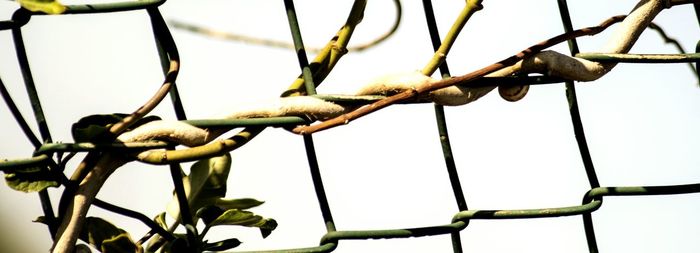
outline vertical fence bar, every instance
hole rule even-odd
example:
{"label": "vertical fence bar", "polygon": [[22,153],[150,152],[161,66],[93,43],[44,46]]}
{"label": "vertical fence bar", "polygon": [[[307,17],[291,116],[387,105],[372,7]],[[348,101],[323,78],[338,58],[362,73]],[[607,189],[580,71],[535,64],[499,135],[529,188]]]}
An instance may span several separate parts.
{"label": "vertical fence bar", "polygon": [[[314,188],[327,232],[334,232],[336,229],[323,183],[313,141],[312,135],[303,135],[304,144],[311,175],[314,184]],[[284,0],[285,8],[295,49],[300,66],[302,70],[302,75],[307,96],[316,94],[315,84],[313,78],[306,54],[293,0]],[[334,249],[337,244],[332,245]]]}
{"label": "vertical fence bar", "polygon": [[[573,81],[566,81],[566,95],[568,100],[570,113],[575,136],[590,186],[592,188],[597,188],[601,185],[598,180],[587,143],[579,111],[575,88]],[[595,236],[595,231],[593,225],[591,213],[584,213],[582,216],[589,252],[598,252],[597,242]],[[562,22],[566,33],[573,31],[573,27],[570,16],[566,0],[558,0],[558,5]],[[571,55],[577,54],[579,49],[575,38],[568,41]]]}
{"label": "vertical fence bar", "polygon": [[[440,136],[440,141],[442,145],[443,153],[446,165],[459,210],[462,211],[468,209],[459,179],[449,138],[444,110],[444,107],[440,105],[435,105],[435,110],[438,128]],[[436,23],[431,1],[429,0],[424,0],[423,3],[427,21],[432,44],[435,51],[440,47],[441,41]],[[439,67],[439,69],[443,78],[450,78],[450,73],[446,60]]]}
{"label": "vertical fence bar", "polygon": [[186,229],[187,237],[187,244],[190,250],[193,250],[198,248],[197,242],[198,238],[195,225],[192,217],[183,182],[182,171],[179,164],[169,164],[170,172],[174,185],[175,193],[179,206],[181,220]]}
{"label": "vertical fence bar", "polygon": [[0,93],[13,116],[23,132],[33,146],[37,149],[41,146],[41,143],[28,124],[19,110],[1,79],[0,80]]}
{"label": "vertical fence bar", "polygon": [[292,36],[294,44],[296,54],[302,71],[302,75],[306,91],[306,95],[312,95],[316,94],[316,90],[308,60],[305,50],[302,37],[300,30],[296,13],[294,5],[293,0],[284,0],[285,7]]}
{"label": "vertical fence bar", "polygon": [[694,3],[693,6],[696,14],[697,20],[700,26],[700,3]]}
{"label": "vertical fence bar", "polygon": [[318,163],[312,136],[310,135],[303,135],[304,142],[306,150],[307,157],[313,182],[314,182],[314,187],[322,214],[327,231],[327,232],[331,232],[336,231],[335,224],[334,224],[330,208],[323,184],[319,166]]}
{"label": "vertical fence bar", "polygon": [[54,239],[56,234],[58,230],[57,224],[57,220],[54,214],[54,212],[50,197],[47,190],[45,189],[38,192],[43,213],[44,213],[48,228],[52,239]]}
{"label": "vertical fence bar", "polygon": [[[173,38],[162,16],[157,7],[151,7],[146,9],[150,19],[159,56],[163,72],[167,80],[170,73],[170,69],[171,61],[176,61],[179,65],[179,54]],[[175,193],[178,202],[180,214],[180,218],[186,230],[187,244],[190,251],[199,252],[198,235],[183,183],[182,169],[179,163],[169,163],[171,177],[174,185]],[[186,120],[186,116],[176,86],[176,82],[173,78],[169,92],[175,111],[178,120]],[[169,151],[175,148],[170,146]]]}
{"label": "vertical fence bar", "polygon": [[[700,25],[700,3],[694,3],[693,5],[697,20],[699,25]],[[696,74],[700,79],[700,61],[696,62],[695,63],[695,68]],[[695,53],[700,53],[700,40],[699,40],[696,45]]]}
{"label": "vertical fence bar", "polygon": [[[44,143],[50,143],[52,140],[36,87],[34,82],[25,48],[21,31],[21,27],[29,21],[31,14],[23,8],[19,8],[12,16],[12,20],[20,24],[11,29],[13,40],[18,61],[22,74],[26,90],[32,107],[39,131]],[[57,226],[56,219],[50,198],[46,189],[38,192],[43,212],[46,220],[52,240],[57,232]]]}
{"label": "vertical fence bar", "polygon": [[[457,171],[451,146],[447,126],[446,119],[443,106],[435,104],[434,108],[441,146],[448,175],[459,211],[469,210],[468,208]],[[423,6],[429,33],[434,52],[438,50],[441,44],[441,40],[437,26],[431,0],[422,0]],[[460,232],[455,232],[451,234],[453,251],[457,253],[462,251]],[[450,78],[450,73],[446,60],[438,66],[442,78]]]}
{"label": "vertical fence bar", "polygon": [[[467,204],[464,195],[456,168],[449,138],[447,127],[446,119],[443,106],[435,104],[434,107],[437,125],[439,133],[439,137],[448,174],[448,175],[459,211],[463,211],[468,210]],[[451,234],[453,250],[455,253],[459,253],[463,252],[461,241],[460,232],[458,231]]]}
{"label": "vertical fence bar", "polygon": [[[52,140],[38,94],[33,78],[28,60],[21,30],[21,25],[12,29],[13,40],[18,61],[24,81],[26,90],[31,104],[38,127],[44,143],[52,142]],[[28,21],[30,15],[25,9],[20,9],[15,12],[12,18],[14,20],[21,20],[25,19]]]}
{"label": "vertical fence bar", "polygon": [[[587,143],[582,123],[580,116],[574,83],[571,81],[566,81],[566,95],[567,95],[574,133],[579,149],[580,153],[588,178],[591,188],[595,188],[600,186],[599,180],[598,180]],[[571,32],[573,29],[566,0],[558,0],[561,18],[566,32]],[[568,41],[572,56],[580,52],[575,38]]]}

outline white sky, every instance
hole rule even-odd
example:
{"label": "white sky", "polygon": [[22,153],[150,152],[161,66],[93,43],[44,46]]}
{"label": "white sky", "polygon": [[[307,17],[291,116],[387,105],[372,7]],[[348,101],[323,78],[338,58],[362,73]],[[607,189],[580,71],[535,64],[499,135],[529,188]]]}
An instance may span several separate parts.
{"label": "white sky", "polygon": [[[393,106],[343,126],[313,135],[334,220],[339,230],[404,228],[448,224],[457,209],[444,168],[431,104]],[[469,209],[520,209],[578,205],[589,188],[571,129],[563,84],[532,87],[523,101],[508,103],[493,93],[467,106],[446,108],[455,157]],[[622,64],[596,82],[577,84],[581,113],[597,173],[603,187],[700,183],[700,133],[698,81],[684,64],[653,65]],[[152,95],[163,80],[145,10],[126,13],[33,18],[23,30],[32,69],[54,141],[71,142],[70,125],[85,115],[133,111]],[[211,230],[212,240],[235,236],[245,242],[235,250],[276,249],[316,246],[325,231],[305,159],[302,138],[280,129],[269,129],[234,153],[227,197],[253,197],[267,202],[252,211],[277,220],[280,226],[266,239],[261,239],[256,229],[224,227]],[[176,29],[172,30],[183,62],[177,84],[189,119],[213,118],[236,110],[236,104],[277,97],[299,73],[295,52],[209,38]],[[593,216],[600,252],[698,252],[700,194],[642,197],[608,197]],[[453,75],[466,74],[562,32],[556,1],[488,1],[466,26],[447,59]],[[375,76],[421,69],[432,53],[420,1],[403,1],[404,19],[395,36],[367,52],[347,54],[319,89],[320,93],[350,93]],[[550,219],[474,221],[461,233],[465,252],[588,252],[580,216]],[[170,1],[160,8],[165,17],[252,36],[291,41],[282,1]],[[172,184],[167,168],[132,163],[117,171],[98,195],[103,200],[134,209],[152,217],[163,211],[171,196]],[[3,185],[0,189],[0,227],[2,240],[18,240],[22,245],[13,252],[44,252],[51,244],[46,228],[30,221],[42,214],[37,196],[16,192]],[[324,45],[345,20],[352,1],[297,1],[296,6],[306,46]],[[449,235],[397,240],[342,241],[336,252],[451,252]],[[0,32],[0,76],[27,119],[34,125],[13,49],[9,30]],[[664,11],[654,20],[691,52],[700,34],[693,8],[689,4]],[[637,1],[570,1],[574,28],[596,25],[609,16],[627,13]],[[0,106],[0,158],[28,158],[33,150],[5,106]],[[365,18],[353,38],[355,43],[366,41],[388,29],[394,16],[391,0],[369,2]],[[444,35],[461,9],[464,1],[434,1],[440,31]],[[646,31],[632,51],[636,53],[677,53],[673,47],[664,43],[654,31]],[[93,208],[90,214],[107,218],[139,238],[148,230],[141,223]],[[578,40],[582,52],[593,52],[605,42],[611,32]],[[164,118],[175,119],[168,99],[152,113]],[[9,19],[17,4],[3,0],[0,4],[0,19]],[[566,44],[554,48],[567,54]],[[50,189],[54,201],[61,191]]]}

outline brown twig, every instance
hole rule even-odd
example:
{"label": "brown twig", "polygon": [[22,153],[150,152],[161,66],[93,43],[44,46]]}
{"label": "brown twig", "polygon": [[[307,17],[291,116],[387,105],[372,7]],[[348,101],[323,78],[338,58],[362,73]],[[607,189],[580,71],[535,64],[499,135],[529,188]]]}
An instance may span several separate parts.
{"label": "brown twig", "polygon": [[559,35],[534,45],[508,58],[468,74],[431,83],[427,85],[414,88],[378,101],[374,103],[359,108],[353,111],[321,123],[313,125],[296,127],[293,131],[298,134],[309,134],[331,128],[337,126],[347,124],[351,121],[393,104],[405,101],[428,92],[458,84],[462,85],[508,66],[512,65],[521,60],[531,56],[547,48],[565,41],[581,36],[598,34],[610,26],[623,20],[626,16],[613,16],[600,24],[601,25],[581,29]]}

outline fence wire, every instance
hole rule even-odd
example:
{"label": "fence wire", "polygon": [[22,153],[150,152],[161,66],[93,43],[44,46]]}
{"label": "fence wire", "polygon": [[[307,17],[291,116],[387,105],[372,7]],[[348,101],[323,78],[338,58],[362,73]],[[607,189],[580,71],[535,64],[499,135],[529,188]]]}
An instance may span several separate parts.
{"label": "fence wire", "polygon": [[[484,78],[478,81],[486,85],[496,82],[503,84],[545,84],[564,83],[575,137],[590,187],[583,195],[581,205],[572,206],[514,210],[470,210],[467,204],[452,151],[443,106],[435,105],[436,121],[448,176],[459,212],[454,214],[451,223],[423,227],[373,230],[337,230],[322,180],[312,135],[303,135],[312,180],[327,232],[321,237],[319,245],[313,245],[306,248],[284,249],[257,252],[332,252],[343,240],[389,239],[443,235],[450,234],[454,252],[462,252],[460,233],[467,228],[471,220],[482,219],[529,219],[568,216],[581,216],[589,251],[598,252],[592,213],[601,208],[605,196],[639,196],[683,194],[700,192],[700,183],[680,185],[622,187],[601,187],[593,164],[579,112],[574,81],[548,76],[533,77],[525,76],[512,78]],[[0,21],[0,30],[11,30],[14,43],[27,94],[39,132],[38,137],[32,130],[0,78],[0,92],[8,108],[27,139],[35,148],[33,156],[25,159],[0,161],[0,170],[8,173],[28,167],[46,167],[57,174],[68,187],[69,181],[63,174],[61,156],[52,157],[57,154],[81,152],[122,150],[131,151],[161,148],[171,148],[170,144],[163,142],[135,143],[128,145],[117,143],[53,143],[27,58],[27,53],[22,35],[22,27],[30,23],[33,16],[44,14],[19,8],[9,21]],[[288,127],[310,123],[307,119],[300,117],[284,117],[226,120],[187,120],[186,115],[175,84],[179,62],[176,45],[158,8],[166,0],[140,0],[142,1],[101,4],[69,5],[63,15],[137,11],[146,11],[149,15],[164,75],[164,84],[170,84],[168,89],[176,119],[198,127],[219,127],[232,128],[245,127],[250,134],[245,137],[239,133],[237,142],[214,154],[209,153],[206,157],[228,152],[245,143],[266,127]],[[320,68],[332,68],[335,62],[325,66],[312,66],[306,56],[306,52],[292,0],[284,0],[288,21],[299,63],[303,85],[298,89],[285,92],[284,96],[295,93],[335,101],[342,100],[367,104],[373,100],[341,98],[316,93],[316,87],[323,78],[313,74]],[[628,62],[641,63],[660,62],[664,63],[677,62],[695,63],[695,72],[700,58],[699,52],[667,55],[599,54],[580,54],[576,39],[570,39],[568,43],[571,55],[597,62]],[[94,204],[99,207],[139,220],[167,239],[174,237],[143,214],[98,200]],[[431,0],[422,0],[432,46],[437,52],[441,42]],[[56,234],[58,222],[46,189],[38,193],[49,230],[52,237]],[[567,0],[557,0],[564,32],[573,31]],[[175,185],[182,182],[178,164],[169,160],[152,163],[169,163]],[[450,78],[448,63],[444,62],[439,67],[442,78]],[[697,16],[700,23],[700,3],[693,3]],[[669,42],[673,42],[657,27],[652,26]],[[185,199],[183,207],[183,211],[189,210]],[[179,196],[184,198],[184,192],[180,188]],[[188,236],[195,236],[193,231],[188,231]],[[183,223],[193,225],[191,220]],[[181,161],[194,160],[190,157]],[[339,52],[338,57],[346,52]]]}

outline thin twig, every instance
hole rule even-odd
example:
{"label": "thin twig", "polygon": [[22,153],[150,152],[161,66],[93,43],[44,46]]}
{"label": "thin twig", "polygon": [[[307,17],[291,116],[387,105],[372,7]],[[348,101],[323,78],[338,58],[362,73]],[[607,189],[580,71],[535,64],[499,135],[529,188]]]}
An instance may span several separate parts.
{"label": "thin twig", "polygon": [[166,96],[175,82],[180,68],[180,60],[171,34],[157,9],[148,9],[148,12],[151,17],[152,22],[160,29],[154,31],[166,45],[163,46],[170,49],[167,56],[170,58],[170,66],[163,83],[159,89],[144,105],[140,107],[130,115],[124,118],[119,122],[110,127],[109,132],[116,136],[126,130],[130,126],[154,109]]}
{"label": "thin twig", "polygon": [[[664,41],[666,43],[671,44],[682,54],[686,54],[686,52],[677,40],[677,39],[669,37],[662,28],[658,25],[652,22],[649,26],[650,29],[657,31]],[[698,80],[700,80],[700,75],[695,67],[693,63],[689,62],[688,65],[691,69],[695,75]]]}
{"label": "thin twig", "polygon": [[[237,41],[250,44],[277,48],[294,49],[294,44],[288,42],[245,35],[219,30],[177,20],[169,20],[168,24],[174,28],[204,35],[212,38],[216,38],[233,41]],[[348,46],[347,50],[350,52],[360,52],[373,47],[383,42],[390,37],[397,31],[402,19],[402,5],[400,0],[393,0],[395,8],[395,17],[392,25],[387,31],[368,42],[357,45]],[[305,51],[317,53],[323,51],[326,47],[311,46],[313,47],[305,47]]]}
{"label": "thin twig", "polygon": [[132,218],[136,219],[140,221],[150,228],[152,232],[158,233],[160,235],[164,237],[168,240],[173,240],[176,238],[155,222],[146,216],[144,214],[118,206],[112,204],[99,199],[95,198],[94,205],[106,210],[113,212]]}

